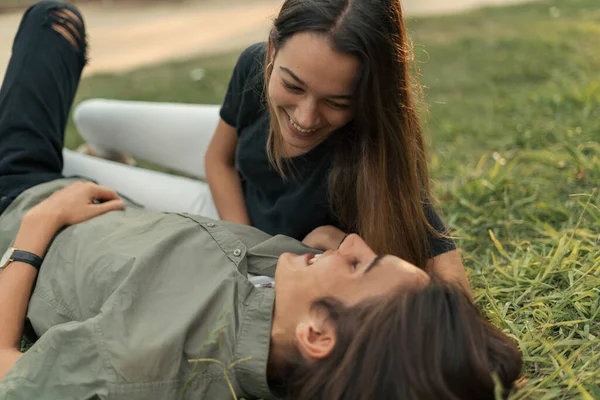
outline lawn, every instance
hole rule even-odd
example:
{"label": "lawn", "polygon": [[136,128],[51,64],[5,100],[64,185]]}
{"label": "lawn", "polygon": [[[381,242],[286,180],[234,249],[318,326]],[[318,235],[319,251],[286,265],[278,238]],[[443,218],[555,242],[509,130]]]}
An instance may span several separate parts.
{"label": "lawn", "polygon": [[[430,158],[435,187],[446,220],[453,228],[463,253],[478,305],[493,322],[518,342],[526,360],[522,388],[514,399],[600,399],[600,190],[600,3],[596,0],[555,0],[503,8],[490,8],[452,16],[408,20],[428,110],[424,112],[430,143]],[[102,75],[84,79],[76,102],[92,97],[201,103],[221,103],[236,56],[231,54],[146,68],[126,75]],[[82,142],[70,125],[66,145],[72,148]],[[199,81],[190,80],[190,70],[205,68],[205,78]]]}

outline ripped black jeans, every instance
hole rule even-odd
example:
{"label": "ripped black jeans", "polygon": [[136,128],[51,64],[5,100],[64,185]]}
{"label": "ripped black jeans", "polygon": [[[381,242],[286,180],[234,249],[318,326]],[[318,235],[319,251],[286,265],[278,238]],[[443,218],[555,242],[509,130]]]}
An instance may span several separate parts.
{"label": "ripped black jeans", "polygon": [[81,13],[72,5],[56,1],[41,1],[27,10],[22,20],[13,44],[12,55],[0,92],[0,214],[22,192],[36,185],[60,178],[63,165],[62,150],[64,142],[64,131],[86,59],[87,49],[85,27]]}

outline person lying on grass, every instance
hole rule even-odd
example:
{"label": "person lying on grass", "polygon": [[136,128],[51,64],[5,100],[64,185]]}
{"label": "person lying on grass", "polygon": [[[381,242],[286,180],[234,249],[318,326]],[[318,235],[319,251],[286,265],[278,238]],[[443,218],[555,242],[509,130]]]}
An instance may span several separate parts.
{"label": "person lying on grass", "polygon": [[[61,179],[38,185],[22,193],[0,217],[3,244],[16,233],[10,260],[0,273],[0,392],[8,399],[180,399],[284,398],[295,399],[495,399],[495,393],[508,394],[521,371],[521,354],[509,339],[484,319],[460,288],[433,279],[416,267],[394,256],[377,256],[358,235],[350,235],[338,249],[315,255],[313,250],[286,236],[271,237],[254,228],[185,215],[150,212],[124,203],[114,191],[93,184]],[[25,316],[40,339],[23,355],[18,349]],[[249,273],[274,276],[274,288],[254,286],[247,277]],[[200,366],[189,360],[202,360]]]}
{"label": "person lying on grass", "polygon": [[[321,253],[290,237],[269,235],[253,227],[188,215],[148,211],[125,200],[110,189],[61,176],[65,125],[85,60],[85,32],[82,17],[74,6],[47,0],[29,8],[21,24],[0,95],[0,249],[0,268],[0,391],[3,399],[229,399],[233,398],[348,399],[494,399],[496,393],[508,394],[520,372],[523,357],[511,340],[485,320],[460,288],[441,283],[410,263],[391,255],[378,255],[357,235],[349,235],[339,248]],[[18,347],[26,325],[35,344],[23,354]],[[273,278],[274,284],[256,284],[250,274]]]}

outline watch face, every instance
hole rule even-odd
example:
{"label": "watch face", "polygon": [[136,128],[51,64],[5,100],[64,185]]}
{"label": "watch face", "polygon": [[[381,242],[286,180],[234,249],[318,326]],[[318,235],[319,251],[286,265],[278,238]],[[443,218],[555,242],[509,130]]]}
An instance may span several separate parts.
{"label": "watch face", "polygon": [[14,249],[11,247],[6,251],[0,260],[0,270],[2,270],[6,265],[9,261],[12,255],[13,255]]}

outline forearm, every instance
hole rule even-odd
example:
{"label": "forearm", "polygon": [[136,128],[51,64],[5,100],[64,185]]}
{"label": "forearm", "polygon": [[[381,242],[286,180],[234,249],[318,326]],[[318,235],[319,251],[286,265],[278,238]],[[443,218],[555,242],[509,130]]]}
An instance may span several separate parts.
{"label": "forearm", "polygon": [[442,254],[429,260],[427,267],[432,273],[445,282],[457,285],[461,288],[469,298],[472,298],[472,294],[469,281],[458,250],[452,250],[452,251]]}
{"label": "forearm", "polygon": [[304,238],[303,243],[312,248],[324,251],[337,249],[345,238],[347,234],[338,228],[330,225],[318,227]]}
{"label": "forearm", "polygon": [[[40,257],[44,256],[54,236],[62,227],[77,224],[106,213],[123,209],[124,205],[117,193],[112,190],[90,183],[78,182],[56,192],[29,211],[24,217],[13,246],[18,250],[30,252]],[[28,264],[19,262],[12,262],[0,272],[0,381],[21,355],[19,345],[30,296],[37,274],[36,269]]]}
{"label": "forearm", "polygon": [[[37,270],[28,264],[19,262],[13,262],[0,272],[0,327],[0,349],[4,350],[11,349],[18,349],[21,339],[23,326],[30,296],[37,274]],[[17,249],[30,252],[43,257],[53,237],[58,230],[56,225],[51,218],[27,215],[23,220],[13,246]]]}
{"label": "forearm", "polygon": [[242,187],[240,178],[238,173],[234,167],[225,165],[214,165],[207,169],[207,178],[216,208],[222,220],[250,226],[251,223],[244,200]]}

